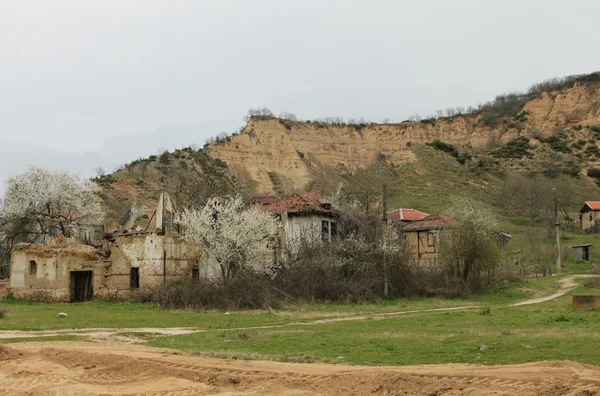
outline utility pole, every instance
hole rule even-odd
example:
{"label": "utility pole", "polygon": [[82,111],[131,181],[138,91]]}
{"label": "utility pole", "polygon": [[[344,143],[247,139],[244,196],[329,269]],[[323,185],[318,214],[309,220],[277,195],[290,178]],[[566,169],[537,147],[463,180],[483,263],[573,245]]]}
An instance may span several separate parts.
{"label": "utility pole", "polygon": [[385,182],[382,187],[382,203],[383,211],[382,212],[383,228],[384,226],[383,233],[384,246],[383,257],[384,283],[383,288],[383,293],[386,298],[389,294],[388,285],[389,281],[388,279],[387,258],[388,242],[389,244],[388,235],[388,229],[387,206],[387,186]]}
{"label": "utility pole", "polygon": [[561,271],[561,260],[560,237],[560,230],[558,214],[558,201],[557,192],[555,188],[553,188],[554,198],[554,211],[555,219],[556,235],[557,257],[557,273],[558,275]]}

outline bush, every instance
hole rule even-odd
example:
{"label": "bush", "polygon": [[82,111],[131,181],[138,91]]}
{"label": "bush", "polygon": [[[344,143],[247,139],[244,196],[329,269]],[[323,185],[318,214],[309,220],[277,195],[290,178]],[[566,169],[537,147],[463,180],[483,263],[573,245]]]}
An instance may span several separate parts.
{"label": "bush", "polygon": [[585,151],[584,153],[589,156],[594,156],[592,157],[600,158],[600,150],[597,146],[593,145],[594,146],[588,146]]}
{"label": "bush", "polygon": [[489,307],[485,307],[487,308],[481,308],[479,311],[479,315],[485,315],[483,316],[491,315],[491,308]]}
{"label": "bush", "polygon": [[535,147],[528,142],[530,142],[529,138],[523,136],[519,136],[506,143],[506,144],[497,149],[491,151],[490,154],[497,158],[503,158],[522,159],[524,156],[531,157],[534,155],[529,151]]}
{"label": "bush", "polygon": [[457,148],[453,145],[439,140],[440,139],[436,139],[431,142],[426,143],[426,145],[430,146],[438,150],[446,152],[453,156],[460,164],[464,164],[466,161],[471,159],[471,156],[465,153],[460,153]]}
{"label": "bush", "polygon": [[539,138],[540,142],[549,144],[552,149],[557,152],[568,153],[572,151],[568,146],[566,142],[566,137],[564,133],[557,134],[559,135],[544,138]]}
{"label": "bush", "polygon": [[600,133],[600,125],[594,125],[589,127],[592,131],[596,133]]}
{"label": "bush", "polygon": [[598,168],[590,168],[589,170],[588,168],[587,175],[590,177],[600,180],[600,169]]}
{"label": "bush", "polygon": [[584,283],[584,287],[589,288],[600,288],[600,276],[595,276],[597,277],[588,278]]}

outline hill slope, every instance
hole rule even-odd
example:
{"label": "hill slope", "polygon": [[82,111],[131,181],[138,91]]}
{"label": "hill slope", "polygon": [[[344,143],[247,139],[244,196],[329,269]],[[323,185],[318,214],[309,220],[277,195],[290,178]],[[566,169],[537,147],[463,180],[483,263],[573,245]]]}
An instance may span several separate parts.
{"label": "hill slope", "polygon": [[[338,169],[343,173],[352,174],[373,164],[377,159],[385,158],[393,165],[404,165],[417,159],[411,147],[438,139],[474,153],[484,153],[519,136],[525,136],[532,139],[534,144],[540,143],[539,138],[547,138],[569,130],[600,125],[600,82],[576,83],[572,87],[552,92],[543,92],[534,99],[527,102],[515,114],[499,117],[492,122],[482,113],[396,124],[340,125],[331,125],[315,122],[300,122],[271,118],[253,117],[239,135],[211,144],[208,150],[211,157],[220,159],[229,165],[245,168],[257,185],[260,193],[276,193],[282,190],[301,190],[309,186],[319,168],[325,166]],[[590,128],[583,128],[577,136],[573,135],[571,140],[589,140],[596,135]]]}
{"label": "hill slope", "polygon": [[162,188],[169,191],[179,206],[201,205],[209,195],[240,193],[245,196],[260,194],[278,194],[310,190],[358,201],[367,206],[376,202],[384,184],[388,187],[390,205],[416,207],[430,212],[444,206],[452,195],[467,195],[490,201],[496,198],[503,188],[505,173],[540,173],[553,178],[565,179],[582,196],[589,197],[599,192],[592,179],[586,176],[588,169],[599,166],[600,153],[600,73],[543,83],[522,95],[502,95],[466,114],[389,124],[300,121],[261,116],[251,117],[241,133],[219,139],[199,150],[188,147],[177,151],[134,161],[116,173],[95,179],[104,187],[103,196],[116,219],[133,204],[152,209]]}

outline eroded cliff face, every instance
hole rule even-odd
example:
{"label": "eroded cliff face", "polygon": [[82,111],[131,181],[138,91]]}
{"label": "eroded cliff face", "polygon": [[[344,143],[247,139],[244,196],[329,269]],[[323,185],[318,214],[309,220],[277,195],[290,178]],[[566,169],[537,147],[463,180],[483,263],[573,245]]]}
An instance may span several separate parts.
{"label": "eroded cliff face", "polygon": [[485,151],[495,144],[502,144],[519,135],[534,137],[550,136],[559,127],[569,128],[578,125],[600,125],[600,99],[599,84],[576,83],[574,87],[557,92],[545,93],[525,104],[523,110],[527,112],[526,120],[516,120],[509,117],[491,126],[484,125],[481,115],[469,115],[424,122],[407,122],[399,124],[386,124],[368,125],[361,128],[354,126],[336,126],[311,123],[252,118],[242,133],[224,142],[211,144],[208,151],[212,157],[221,159],[230,165],[244,168],[256,182],[260,193],[277,193],[278,184],[289,190],[303,190],[310,182],[314,170],[321,165],[340,168],[349,173],[368,166],[377,159],[384,157],[397,166],[416,160],[410,146],[438,139],[462,147],[469,147],[475,151]]}

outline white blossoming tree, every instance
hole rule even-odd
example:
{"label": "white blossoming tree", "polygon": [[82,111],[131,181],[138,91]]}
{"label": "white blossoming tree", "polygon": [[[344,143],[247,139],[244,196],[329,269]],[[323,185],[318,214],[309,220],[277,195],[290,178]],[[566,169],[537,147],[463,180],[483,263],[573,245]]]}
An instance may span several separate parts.
{"label": "white blossoming tree", "polygon": [[175,222],[184,228],[183,237],[185,241],[202,249],[206,255],[215,259],[219,265],[224,279],[233,278],[241,269],[259,269],[263,265],[265,256],[272,249],[278,222],[274,216],[261,212],[257,206],[245,207],[240,195],[232,199],[223,201],[212,197],[202,209],[187,209],[178,215]]}
{"label": "white blossoming tree", "polygon": [[83,181],[78,175],[63,171],[52,171],[37,167],[32,167],[26,172],[8,179],[2,216],[6,222],[13,223],[18,222],[27,224],[27,229],[33,229],[39,234],[72,236],[73,232],[80,227],[101,225],[105,217],[105,211],[97,192],[97,186],[91,182]]}

